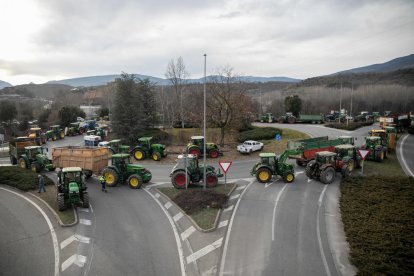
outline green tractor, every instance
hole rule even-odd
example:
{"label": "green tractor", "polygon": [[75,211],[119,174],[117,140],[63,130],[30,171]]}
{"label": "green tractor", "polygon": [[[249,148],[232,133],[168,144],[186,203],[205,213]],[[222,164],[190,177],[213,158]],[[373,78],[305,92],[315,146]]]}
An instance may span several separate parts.
{"label": "green tractor", "polygon": [[151,172],[140,165],[132,164],[130,162],[130,154],[121,153],[112,155],[112,165],[105,168],[102,172],[102,174],[105,178],[107,186],[112,187],[116,186],[119,183],[123,183],[126,181],[131,189],[137,189],[141,188],[142,184],[150,181],[152,177]]}
{"label": "green tractor", "polygon": [[81,128],[80,122],[73,122],[75,123],[70,123],[70,125],[67,129],[67,131],[66,135],[71,136],[82,135],[85,131],[85,130],[82,126]]}
{"label": "green tractor", "polygon": [[[336,166],[336,171],[340,171],[343,172],[343,175],[348,174],[346,173],[351,172],[356,168],[360,168],[362,160],[361,156],[357,153],[357,150],[355,146],[350,144],[342,144],[344,145],[339,145],[335,147],[335,152],[337,155],[335,168]],[[344,165],[349,169],[345,172]]]}
{"label": "green tractor", "polygon": [[151,144],[152,137],[142,137],[138,139],[138,144],[131,152],[135,159],[138,160],[142,160],[150,156],[155,161],[160,161],[162,157],[166,157],[167,155],[165,148],[166,148],[165,145],[161,144]]}
{"label": "green tractor", "polygon": [[283,152],[278,159],[275,153],[260,153],[259,155],[261,159],[257,164],[255,164],[251,171],[251,175],[256,177],[257,180],[262,183],[266,183],[271,181],[273,175],[277,176],[277,175],[281,176],[286,183],[290,183],[294,181],[295,177],[293,165],[286,163],[286,161],[290,153],[289,151]]}
{"label": "green tractor", "polygon": [[388,152],[387,146],[382,145],[383,141],[382,138],[377,136],[372,136],[368,137],[365,137],[365,145],[364,145],[360,148],[362,149],[370,151],[366,158],[368,160],[374,160],[378,162],[382,162],[386,157],[387,159],[387,150]]}
{"label": "green tractor", "polygon": [[351,136],[347,136],[343,135],[344,136],[339,136],[338,139],[341,140],[342,144],[354,145],[355,144],[355,140],[358,139]]}
{"label": "green tractor", "polygon": [[327,151],[316,152],[316,156],[315,160],[310,161],[307,166],[305,171],[308,178],[313,179],[319,179],[322,183],[327,184],[334,182],[336,176],[336,172],[339,168],[345,177],[350,174],[348,166],[349,165],[343,164],[341,168],[337,162],[337,153]]}
{"label": "green tractor", "polygon": [[120,139],[115,139],[110,141],[109,140],[108,145],[109,149],[112,154],[117,154],[122,153],[129,154],[130,150],[130,147],[126,145],[122,145]]}
{"label": "green tractor", "polygon": [[80,205],[85,208],[89,208],[89,197],[85,181],[85,177],[80,167],[68,167],[62,169],[59,173],[58,180],[57,193],[57,197],[58,207],[59,211],[63,211],[71,205]]}
{"label": "green tractor", "polygon": [[[171,181],[174,187],[178,189],[182,189],[187,188],[189,184],[193,184],[198,183],[204,179],[204,166],[200,166],[198,160],[198,156],[193,154],[189,154],[185,155],[178,155],[177,162],[170,173]],[[223,176],[219,169],[216,173],[214,166],[206,165],[206,187],[210,188],[217,186],[218,182],[218,178]]]}
{"label": "green tractor", "polygon": [[96,129],[87,130],[86,134],[89,135],[93,135],[100,136],[102,140],[105,139],[106,135],[106,128],[108,127],[104,126],[106,127],[102,126],[104,127],[97,126],[99,127],[94,128]]}
{"label": "green tractor", "polygon": [[30,169],[34,172],[39,172],[43,169],[45,169],[49,171],[54,171],[55,169],[51,160],[47,158],[46,154],[43,152],[43,148],[40,146],[29,146],[24,148],[24,153],[19,156],[18,163],[19,167],[26,169]]}
{"label": "green tractor", "polygon": [[[204,144],[204,136],[192,136],[191,139],[190,143],[188,143],[187,148],[187,153],[199,156],[203,156],[202,155]],[[206,151],[207,155],[211,158],[216,158],[223,155],[223,154],[219,149],[217,145],[213,143],[206,143]]]}
{"label": "green tractor", "polygon": [[293,124],[296,122],[296,117],[292,114],[294,113],[288,112],[286,114],[279,117],[277,121],[280,124],[286,123]]}
{"label": "green tractor", "polygon": [[50,126],[49,130],[45,133],[46,135],[47,140],[51,140],[55,141],[59,139],[64,139],[65,135],[64,130],[60,128],[60,125],[52,125],[54,126]]}
{"label": "green tractor", "polygon": [[31,127],[28,132],[28,136],[29,138],[34,140],[36,144],[40,146],[41,145],[46,143],[47,139],[46,135],[43,132],[42,134],[42,129],[38,127]]}

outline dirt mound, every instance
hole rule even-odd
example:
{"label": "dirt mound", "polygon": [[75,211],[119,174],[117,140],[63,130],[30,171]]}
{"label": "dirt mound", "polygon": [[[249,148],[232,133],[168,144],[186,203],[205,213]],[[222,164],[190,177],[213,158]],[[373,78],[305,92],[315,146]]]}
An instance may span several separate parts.
{"label": "dirt mound", "polygon": [[228,196],[223,194],[218,193],[214,191],[206,190],[207,191],[199,190],[189,190],[183,191],[174,196],[173,201],[188,214],[192,214],[196,212],[205,208],[223,208],[226,204],[228,200]]}

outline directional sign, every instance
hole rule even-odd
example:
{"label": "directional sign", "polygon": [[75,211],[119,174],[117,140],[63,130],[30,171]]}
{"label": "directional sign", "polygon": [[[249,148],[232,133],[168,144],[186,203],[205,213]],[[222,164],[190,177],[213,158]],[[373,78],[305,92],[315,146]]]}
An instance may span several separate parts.
{"label": "directional sign", "polygon": [[278,133],[275,137],[276,141],[280,141],[281,139],[281,135],[279,134]]}
{"label": "directional sign", "polygon": [[227,172],[232,163],[232,161],[220,161],[219,164],[222,169],[223,169],[224,173],[228,173]]}
{"label": "directional sign", "polygon": [[363,160],[365,160],[365,159],[369,152],[368,150],[358,150],[359,153]]}

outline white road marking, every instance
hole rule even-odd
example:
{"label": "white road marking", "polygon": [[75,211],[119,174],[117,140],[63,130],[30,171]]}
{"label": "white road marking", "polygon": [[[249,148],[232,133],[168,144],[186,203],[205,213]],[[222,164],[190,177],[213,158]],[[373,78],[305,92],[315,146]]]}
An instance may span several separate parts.
{"label": "white road marking", "polygon": [[276,211],[277,205],[283,192],[287,186],[289,184],[285,184],[284,186],[279,192],[276,198],[276,199],[273,211],[272,224],[272,241],[274,241],[275,225],[275,221]]}
{"label": "white road marking", "polygon": [[80,218],[79,223],[84,225],[88,225],[88,226],[92,224],[91,220],[85,219],[81,219]]}
{"label": "white road marking", "polygon": [[148,189],[148,190],[152,188],[153,187],[161,186],[166,184],[170,184],[170,182],[158,182],[160,183],[156,182],[158,183],[151,184],[147,186],[146,185],[146,189]]}
{"label": "white road marking", "polygon": [[220,239],[209,245],[192,254],[187,257],[187,264],[189,264],[206,255],[214,250],[218,248],[222,245],[223,238],[220,238]]}
{"label": "white road marking", "polygon": [[235,205],[230,205],[230,206],[224,209],[223,212],[227,212],[233,210],[234,206]]}
{"label": "white road marking", "polygon": [[164,206],[167,210],[168,209],[172,206],[171,202],[167,202]]}
{"label": "white road marking", "polygon": [[181,233],[181,238],[183,241],[187,239],[190,235],[194,233],[197,230],[192,226],[191,225],[188,229]]}
{"label": "white road marking", "polygon": [[91,204],[89,204],[89,207],[91,211],[92,214],[94,211]]}
{"label": "white road marking", "polygon": [[399,145],[399,150],[401,158],[402,161],[406,169],[410,176],[414,177],[414,174],[413,173],[408,166],[404,157],[403,154],[402,148],[403,144],[407,138],[408,136],[407,134],[402,140],[400,144]]}
{"label": "white road marking", "polygon": [[157,199],[156,195],[158,194],[158,198],[159,196],[158,192],[155,196],[150,192],[144,189],[145,193],[146,192],[155,200],[162,210],[167,217],[173,230],[175,239],[176,240],[177,248],[179,256],[181,272],[181,275],[184,276],[186,275],[185,270],[185,268],[184,259],[182,246],[178,232],[178,231],[171,217],[166,209],[162,206],[161,202]]}
{"label": "white road marking", "polygon": [[184,215],[180,212],[176,214],[173,218],[174,221],[176,222],[182,218],[183,216]]}
{"label": "white road marking", "polygon": [[88,214],[89,210],[88,208],[84,208],[78,207],[77,210],[83,212],[87,212]]}
{"label": "white road marking", "polygon": [[224,227],[228,225],[228,220],[224,220],[226,221],[221,221],[218,226],[218,228],[220,228]]}
{"label": "white road marking", "polygon": [[83,243],[90,243],[90,238],[76,234],[71,236],[62,242],[61,241],[60,248],[63,249],[67,246],[74,241],[77,241]]}
{"label": "white road marking", "polygon": [[159,198],[160,196],[159,192],[158,194],[157,192],[155,195],[156,198]]}
{"label": "white road marking", "polygon": [[[240,200],[236,203],[235,210],[232,215],[230,221],[228,229],[227,227],[227,232],[222,255],[221,260],[220,271],[219,275],[222,276],[223,274],[223,270],[224,270],[226,254],[227,254],[228,243],[230,239],[231,231],[235,215],[238,207],[241,200]],[[254,179],[255,178],[251,179],[249,184],[248,184],[246,189],[241,193],[241,195],[240,199],[243,197],[244,193],[248,190],[249,186],[253,183]],[[233,209],[233,205],[229,207],[227,207]]]}
{"label": "white road marking", "polygon": [[265,183],[265,188],[267,188],[273,184],[279,181],[279,178],[275,180],[274,181],[269,183]]}
{"label": "white road marking", "polygon": [[307,181],[307,183],[309,183],[313,181],[313,179],[308,178]]}
{"label": "white road marking", "polygon": [[237,190],[242,190],[248,185],[242,185],[244,186],[240,186],[235,189]]}
{"label": "white road marking", "polygon": [[57,276],[59,275],[59,261],[60,263],[59,257],[60,259],[59,252],[59,246],[56,234],[52,224],[50,220],[44,211],[34,202],[30,199],[16,192],[0,187],[0,189],[14,194],[24,199],[34,206],[42,215],[46,221],[50,231],[52,238],[52,239],[54,250],[55,270],[54,275]]}
{"label": "white road marking", "polygon": [[74,254],[65,261],[62,264],[61,268],[62,272],[64,271],[73,264],[75,264],[79,267],[83,267],[86,262],[87,258],[85,256],[81,255]]}
{"label": "white road marking", "polygon": [[317,235],[319,248],[324,266],[327,276],[331,276],[331,274],[329,268],[323,248],[320,230],[320,222],[319,224],[320,218],[320,211],[322,204],[323,199],[328,186],[329,185],[325,185],[324,189],[322,191],[318,200],[317,219],[316,225],[317,223]]}
{"label": "white road marking", "polygon": [[301,171],[300,172],[296,172],[295,175],[296,176],[305,172]]}
{"label": "white road marking", "polygon": [[231,200],[236,199],[240,197],[240,194],[236,194],[236,195],[230,197],[229,200]]}

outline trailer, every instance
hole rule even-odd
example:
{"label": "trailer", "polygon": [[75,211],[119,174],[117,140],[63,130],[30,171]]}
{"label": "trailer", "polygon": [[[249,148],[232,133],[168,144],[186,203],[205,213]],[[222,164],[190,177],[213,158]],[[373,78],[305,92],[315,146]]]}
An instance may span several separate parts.
{"label": "trailer", "polygon": [[87,177],[89,177],[93,174],[99,174],[104,168],[108,166],[109,154],[108,148],[104,147],[78,147],[71,146],[67,147],[63,147],[53,148],[52,155],[52,159],[54,166],[62,168],[67,167],[81,167]]}
{"label": "trailer", "polygon": [[10,161],[12,165],[16,165],[18,160],[19,159],[21,155],[25,153],[25,147],[31,146],[35,146],[36,144],[33,140],[32,138],[26,137],[18,137],[9,142],[9,151]]}
{"label": "trailer", "polygon": [[320,137],[306,139],[293,141],[288,141],[287,148],[290,152],[295,152],[295,154],[288,155],[290,159],[296,159],[296,163],[300,166],[306,166],[308,162],[314,159],[317,152],[324,151],[328,151],[335,152],[335,146],[337,146],[345,143],[344,139],[339,139],[329,140],[327,135]]}
{"label": "trailer", "polygon": [[379,118],[380,123],[380,127],[384,129],[388,126],[393,127],[398,131],[396,132],[402,132],[407,128],[410,126],[411,122],[410,114],[408,113],[404,113],[406,114],[391,114],[387,116],[384,116]]}
{"label": "trailer", "polygon": [[296,119],[296,123],[309,123],[316,124],[316,123],[320,124],[324,122],[324,117],[322,114],[316,115],[302,115],[302,114],[297,117]]}

